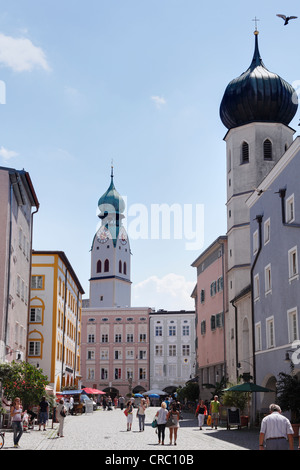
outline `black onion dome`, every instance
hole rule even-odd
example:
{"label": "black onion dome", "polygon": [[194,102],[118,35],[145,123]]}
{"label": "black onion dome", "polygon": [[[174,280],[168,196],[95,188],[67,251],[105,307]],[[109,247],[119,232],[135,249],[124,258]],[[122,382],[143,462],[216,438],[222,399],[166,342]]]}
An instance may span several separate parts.
{"label": "black onion dome", "polygon": [[229,83],[225,91],[220,107],[220,116],[223,123],[228,129],[234,128],[252,122],[279,122],[288,125],[295,115],[297,110],[298,104],[297,94],[292,86],[275,73],[269,71],[264,65],[259,53],[258,42],[258,31],[255,31],[255,50],[251,65],[248,70]]}

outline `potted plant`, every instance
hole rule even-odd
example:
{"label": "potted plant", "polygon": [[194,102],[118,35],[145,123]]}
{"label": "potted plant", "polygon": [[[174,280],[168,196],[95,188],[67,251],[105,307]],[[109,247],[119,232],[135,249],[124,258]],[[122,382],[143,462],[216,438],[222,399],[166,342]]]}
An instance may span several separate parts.
{"label": "potted plant", "polygon": [[279,373],[278,380],[276,384],[277,394],[277,404],[281,407],[282,411],[289,411],[291,414],[291,423],[294,430],[294,437],[298,437],[299,430],[300,424],[300,381],[297,376],[293,372],[293,366],[291,363],[291,374],[287,374],[283,372]]}

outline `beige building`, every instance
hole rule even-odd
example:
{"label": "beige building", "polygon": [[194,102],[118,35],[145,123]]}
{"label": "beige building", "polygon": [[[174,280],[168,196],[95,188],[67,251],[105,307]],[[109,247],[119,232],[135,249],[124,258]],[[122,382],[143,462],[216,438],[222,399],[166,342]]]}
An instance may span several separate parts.
{"label": "beige building", "polygon": [[10,362],[14,360],[25,360],[26,356],[29,296],[30,286],[31,255],[33,214],[38,211],[39,204],[29,173],[24,170],[19,171],[12,168],[0,167],[0,362]]}
{"label": "beige building", "polygon": [[28,362],[42,369],[47,376],[51,387],[57,392],[64,386],[73,385],[80,386],[81,375],[80,370],[81,317],[83,289],[73,269],[64,252],[60,251],[33,251],[32,258],[31,293],[28,338]]}

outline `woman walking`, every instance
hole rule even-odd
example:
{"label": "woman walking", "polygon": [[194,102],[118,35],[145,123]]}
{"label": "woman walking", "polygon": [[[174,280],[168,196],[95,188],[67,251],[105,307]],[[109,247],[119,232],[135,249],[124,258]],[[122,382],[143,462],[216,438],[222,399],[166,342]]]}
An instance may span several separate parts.
{"label": "woman walking", "polygon": [[207,415],[207,408],[205,405],[203,400],[200,400],[195,413],[195,416],[198,417],[198,421],[199,429],[202,430],[202,426],[204,425],[205,416]]}
{"label": "woman walking", "polygon": [[158,435],[158,444],[160,444],[164,445],[165,434],[165,430],[167,419],[168,412],[166,403],[162,401],[161,407],[156,414],[157,419]]}
{"label": "woman walking", "polygon": [[19,441],[22,435],[23,431],[22,421],[23,415],[23,409],[21,403],[20,398],[15,398],[11,407],[11,413],[10,411],[11,416],[13,431],[14,448],[18,448],[19,446]]}
{"label": "woman walking", "polygon": [[142,399],[140,404],[138,405],[137,416],[139,420],[139,432],[144,431],[145,415],[145,411],[147,407],[146,404],[146,400],[144,399]]}
{"label": "woman walking", "polygon": [[170,436],[170,445],[172,445],[173,434],[174,436],[174,445],[177,445],[176,440],[177,442],[177,434],[179,426],[179,422],[180,414],[175,403],[172,402],[170,411],[169,412],[167,417],[167,421],[171,420],[171,425],[169,426]]}
{"label": "woman walking", "polygon": [[64,421],[66,414],[66,409],[64,405],[64,400],[61,398],[57,407],[56,415],[57,421],[58,419],[59,425],[58,431],[57,433],[58,437],[64,437],[63,433]]}
{"label": "woman walking", "polygon": [[127,417],[127,431],[131,431],[133,418],[133,409],[132,402],[129,400],[127,403],[125,413]]}

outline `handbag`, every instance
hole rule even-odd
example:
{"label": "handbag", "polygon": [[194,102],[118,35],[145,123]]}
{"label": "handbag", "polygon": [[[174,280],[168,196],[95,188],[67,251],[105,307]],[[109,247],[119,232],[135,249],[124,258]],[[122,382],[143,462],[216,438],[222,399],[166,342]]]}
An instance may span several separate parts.
{"label": "handbag", "polygon": [[207,420],[207,425],[211,425],[211,420],[212,422],[211,415],[208,415]]}
{"label": "handbag", "polygon": [[128,415],[128,411],[129,410],[125,409],[124,413],[127,418]]}
{"label": "handbag", "polygon": [[166,427],[176,426],[178,421],[177,419],[177,415],[173,416],[175,415],[170,414],[168,420],[167,418]]}
{"label": "handbag", "polygon": [[158,426],[157,423],[156,417],[152,422],[151,426],[154,428],[156,428]]}
{"label": "handbag", "polygon": [[60,412],[60,414],[62,417],[66,417],[66,413],[64,408],[62,408]]}

